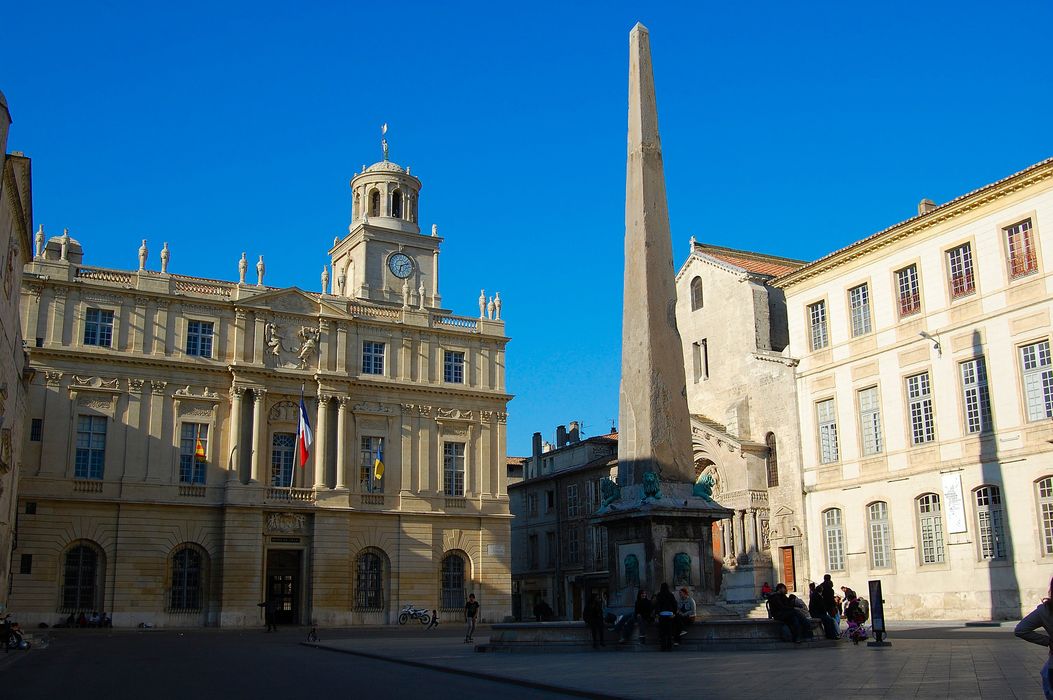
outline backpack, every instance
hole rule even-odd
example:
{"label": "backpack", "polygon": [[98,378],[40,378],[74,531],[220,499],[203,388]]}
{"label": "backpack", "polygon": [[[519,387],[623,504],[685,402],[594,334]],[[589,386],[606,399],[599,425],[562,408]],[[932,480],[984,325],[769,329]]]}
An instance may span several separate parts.
{"label": "backpack", "polygon": [[858,601],[861,618],[860,622],[864,623],[869,620],[869,605],[868,601],[864,598],[860,597]]}

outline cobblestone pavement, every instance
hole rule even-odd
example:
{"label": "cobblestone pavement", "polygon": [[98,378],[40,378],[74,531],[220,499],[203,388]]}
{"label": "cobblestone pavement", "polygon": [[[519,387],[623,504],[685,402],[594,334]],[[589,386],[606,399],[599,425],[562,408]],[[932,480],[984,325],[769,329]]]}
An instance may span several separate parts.
{"label": "cobblestone pavement", "polygon": [[[776,651],[629,653],[611,645],[597,652],[537,653],[479,653],[456,639],[375,637],[371,638],[328,636],[320,646],[341,651],[445,669],[461,674],[465,672],[603,697],[650,698],[681,695],[685,688],[705,688],[705,698],[766,698],[798,695],[807,698],[1011,698],[1043,700],[1038,673],[1048,652],[1013,636],[1012,627],[966,628],[960,624],[951,627],[928,624],[892,632],[892,646],[878,649],[843,641],[833,648],[788,648]],[[484,641],[484,634],[477,634],[476,641]]]}

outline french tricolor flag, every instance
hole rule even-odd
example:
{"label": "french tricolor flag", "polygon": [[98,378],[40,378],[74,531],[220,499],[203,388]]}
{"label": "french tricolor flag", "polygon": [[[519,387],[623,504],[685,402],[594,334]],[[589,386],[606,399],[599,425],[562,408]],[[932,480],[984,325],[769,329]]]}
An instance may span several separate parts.
{"label": "french tricolor flag", "polygon": [[299,420],[297,430],[297,446],[299,454],[300,468],[304,467],[310,455],[310,447],[312,443],[312,434],[308,415],[303,396],[303,388],[302,386],[299,410]]}

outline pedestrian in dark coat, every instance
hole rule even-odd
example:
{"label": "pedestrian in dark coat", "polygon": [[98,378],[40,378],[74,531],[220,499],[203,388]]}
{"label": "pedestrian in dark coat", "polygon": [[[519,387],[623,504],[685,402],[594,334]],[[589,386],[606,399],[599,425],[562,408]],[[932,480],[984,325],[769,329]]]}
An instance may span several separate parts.
{"label": "pedestrian in dark coat", "polygon": [[1049,594],[1035,610],[1028,615],[1016,626],[1015,631],[1016,636],[1049,649],[1049,656],[1041,671],[1042,685],[1046,700],[1053,700],[1053,645],[1053,590],[1053,579],[1051,579]]}
{"label": "pedestrian in dark coat", "polygon": [[256,604],[263,608],[266,627],[265,632],[277,631],[275,616],[277,609],[277,603],[273,598],[269,598],[264,602]]}
{"label": "pedestrian in dark coat", "polygon": [[675,597],[671,591],[668,584],[663,582],[654,600],[654,612],[658,618],[660,643],[662,651],[672,651],[674,620],[678,605]]}
{"label": "pedestrian in dark coat", "polygon": [[593,648],[598,648],[605,645],[604,636],[604,616],[602,603],[596,594],[592,594],[583,611],[582,618],[589,628],[591,633]]}

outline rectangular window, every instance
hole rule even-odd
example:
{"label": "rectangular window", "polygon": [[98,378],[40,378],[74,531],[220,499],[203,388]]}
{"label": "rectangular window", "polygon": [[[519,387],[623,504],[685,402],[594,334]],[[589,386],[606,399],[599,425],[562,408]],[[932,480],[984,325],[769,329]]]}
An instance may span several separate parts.
{"label": "rectangular window", "polygon": [[891,546],[887,504],[883,502],[875,502],[867,507],[870,543],[871,567],[875,569],[885,569],[891,567]]}
{"label": "rectangular window", "polygon": [[955,299],[970,295],[975,291],[975,283],[973,271],[973,263],[970,244],[966,243],[946,251],[950,276],[951,298]]}
{"label": "rectangular window", "polygon": [[862,436],[862,451],[864,456],[880,454],[883,450],[881,427],[881,419],[878,392],[878,387],[871,387],[858,392],[858,397]]}
{"label": "rectangular window", "polygon": [[271,486],[278,487],[290,487],[292,482],[296,435],[292,433],[274,433],[272,440]]}
{"label": "rectangular window", "polygon": [[703,357],[702,342],[696,342],[692,344],[693,370],[693,376],[696,383],[700,381],[703,377]]}
{"label": "rectangular window", "polygon": [[852,335],[854,337],[866,334],[871,332],[871,316],[868,285],[864,283],[848,290]]}
{"label": "rectangular window", "polygon": [[992,428],[991,409],[985,362],[983,356],[960,364],[963,393],[965,419],[967,432],[972,434],[990,432]]}
{"label": "rectangular window", "polygon": [[935,437],[935,431],[930,381],[928,371],[908,377],[906,381],[911,425],[912,445],[917,445],[933,441]]}
{"label": "rectangular window", "polygon": [[566,561],[570,564],[577,564],[580,560],[581,539],[580,528],[571,526],[567,532],[567,542]]}
{"label": "rectangular window", "polygon": [[555,567],[557,562],[557,546],[556,533],[551,531],[546,533],[546,546],[547,566],[551,567]]}
{"label": "rectangular window", "polygon": [[592,514],[598,506],[598,499],[597,501],[599,490],[598,481],[594,480],[590,480],[585,482],[586,490],[586,494],[584,506],[587,514]]}
{"label": "rectangular window", "polygon": [[532,570],[536,570],[539,566],[539,542],[537,534],[530,534],[528,538],[529,542],[529,568]]}
{"label": "rectangular window", "polygon": [[32,572],[32,554],[21,554],[20,562],[19,573],[23,575],[30,575]]}
{"label": "rectangular window", "polygon": [[999,487],[994,486],[986,486],[978,489],[975,493],[979,543],[981,558],[987,560],[1006,558],[1005,541],[1001,496]]}
{"label": "rectangular window", "polygon": [[359,481],[361,493],[384,493],[384,474],[378,479],[376,475],[376,461],[379,453],[382,459],[384,447],[384,437],[362,436],[360,443],[360,458]]}
{"label": "rectangular window", "polygon": [[833,398],[816,403],[817,413],[820,449],[820,458],[822,463],[831,463],[839,460],[837,434],[837,425]]}
{"label": "rectangular window", "polygon": [[1042,534],[1043,546],[1043,552],[1045,556],[1053,555],[1053,477],[1047,477],[1040,480],[1037,485],[1040,520],[1040,530]]}
{"label": "rectangular window", "polygon": [[810,327],[810,334],[811,350],[817,350],[827,346],[829,341],[828,337],[825,301],[820,301],[808,306],[808,310]]}
{"label": "rectangular window", "polygon": [[384,375],[384,359],[385,343],[381,342],[368,341],[364,341],[362,352],[362,374]]}
{"label": "rectangular window", "polygon": [[578,492],[578,486],[575,484],[571,484],[567,486],[567,511],[568,517],[578,517],[580,508]]}
{"label": "rectangular window", "polygon": [[943,563],[945,558],[942,524],[942,512],[939,497],[935,494],[926,494],[918,499],[919,522],[921,541],[921,559],[923,564]]}
{"label": "rectangular window", "polygon": [[1028,275],[1037,271],[1037,257],[1032,234],[1032,221],[1028,219],[1005,229],[1009,259],[1009,267],[1010,277],[1014,279],[1020,277]]}
{"label": "rectangular window", "polygon": [[444,493],[448,496],[465,496],[465,443],[445,442],[443,447],[444,479]]}
{"label": "rectangular window", "polygon": [[83,344],[101,347],[111,347],[114,315],[113,311],[94,308],[89,308],[86,312]]}
{"label": "rectangular window", "polygon": [[896,272],[898,292],[899,317],[909,316],[920,312],[920,289],[916,265],[911,265]]}
{"label": "rectangular window", "polygon": [[834,508],[823,512],[824,535],[827,557],[827,571],[844,571],[845,567],[844,542],[844,535],[842,527],[841,509]]}
{"label": "rectangular window", "polygon": [[464,359],[465,353],[461,351],[444,351],[444,382],[464,384]]}
{"label": "rectangular window", "polygon": [[42,439],[42,419],[38,418],[34,418],[31,420],[30,439],[33,442],[40,442]]}
{"label": "rectangular window", "polygon": [[206,480],[207,452],[209,424],[184,422],[181,428],[179,475],[181,484],[204,484]]}
{"label": "rectangular window", "polygon": [[545,511],[546,513],[551,512],[554,508],[554,490],[547,490],[545,495],[546,497],[546,504]]}
{"label": "rectangular window", "polygon": [[1048,340],[1021,347],[1021,362],[1027,407],[1028,421],[1034,421],[1053,417],[1053,367],[1051,363],[1050,344]]}
{"label": "rectangular window", "polygon": [[527,500],[528,508],[528,512],[530,516],[535,517],[538,515],[538,495],[535,493],[529,493]]}
{"label": "rectangular window", "polygon": [[212,358],[213,332],[214,324],[211,322],[191,320],[187,322],[186,355],[205,357]]}
{"label": "rectangular window", "polygon": [[107,421],[107,417],[99,416],[87,416],[83,415],[78,418],[77,437],[75,459],[75,478],[82,479],[103,479],[103,474]]}

